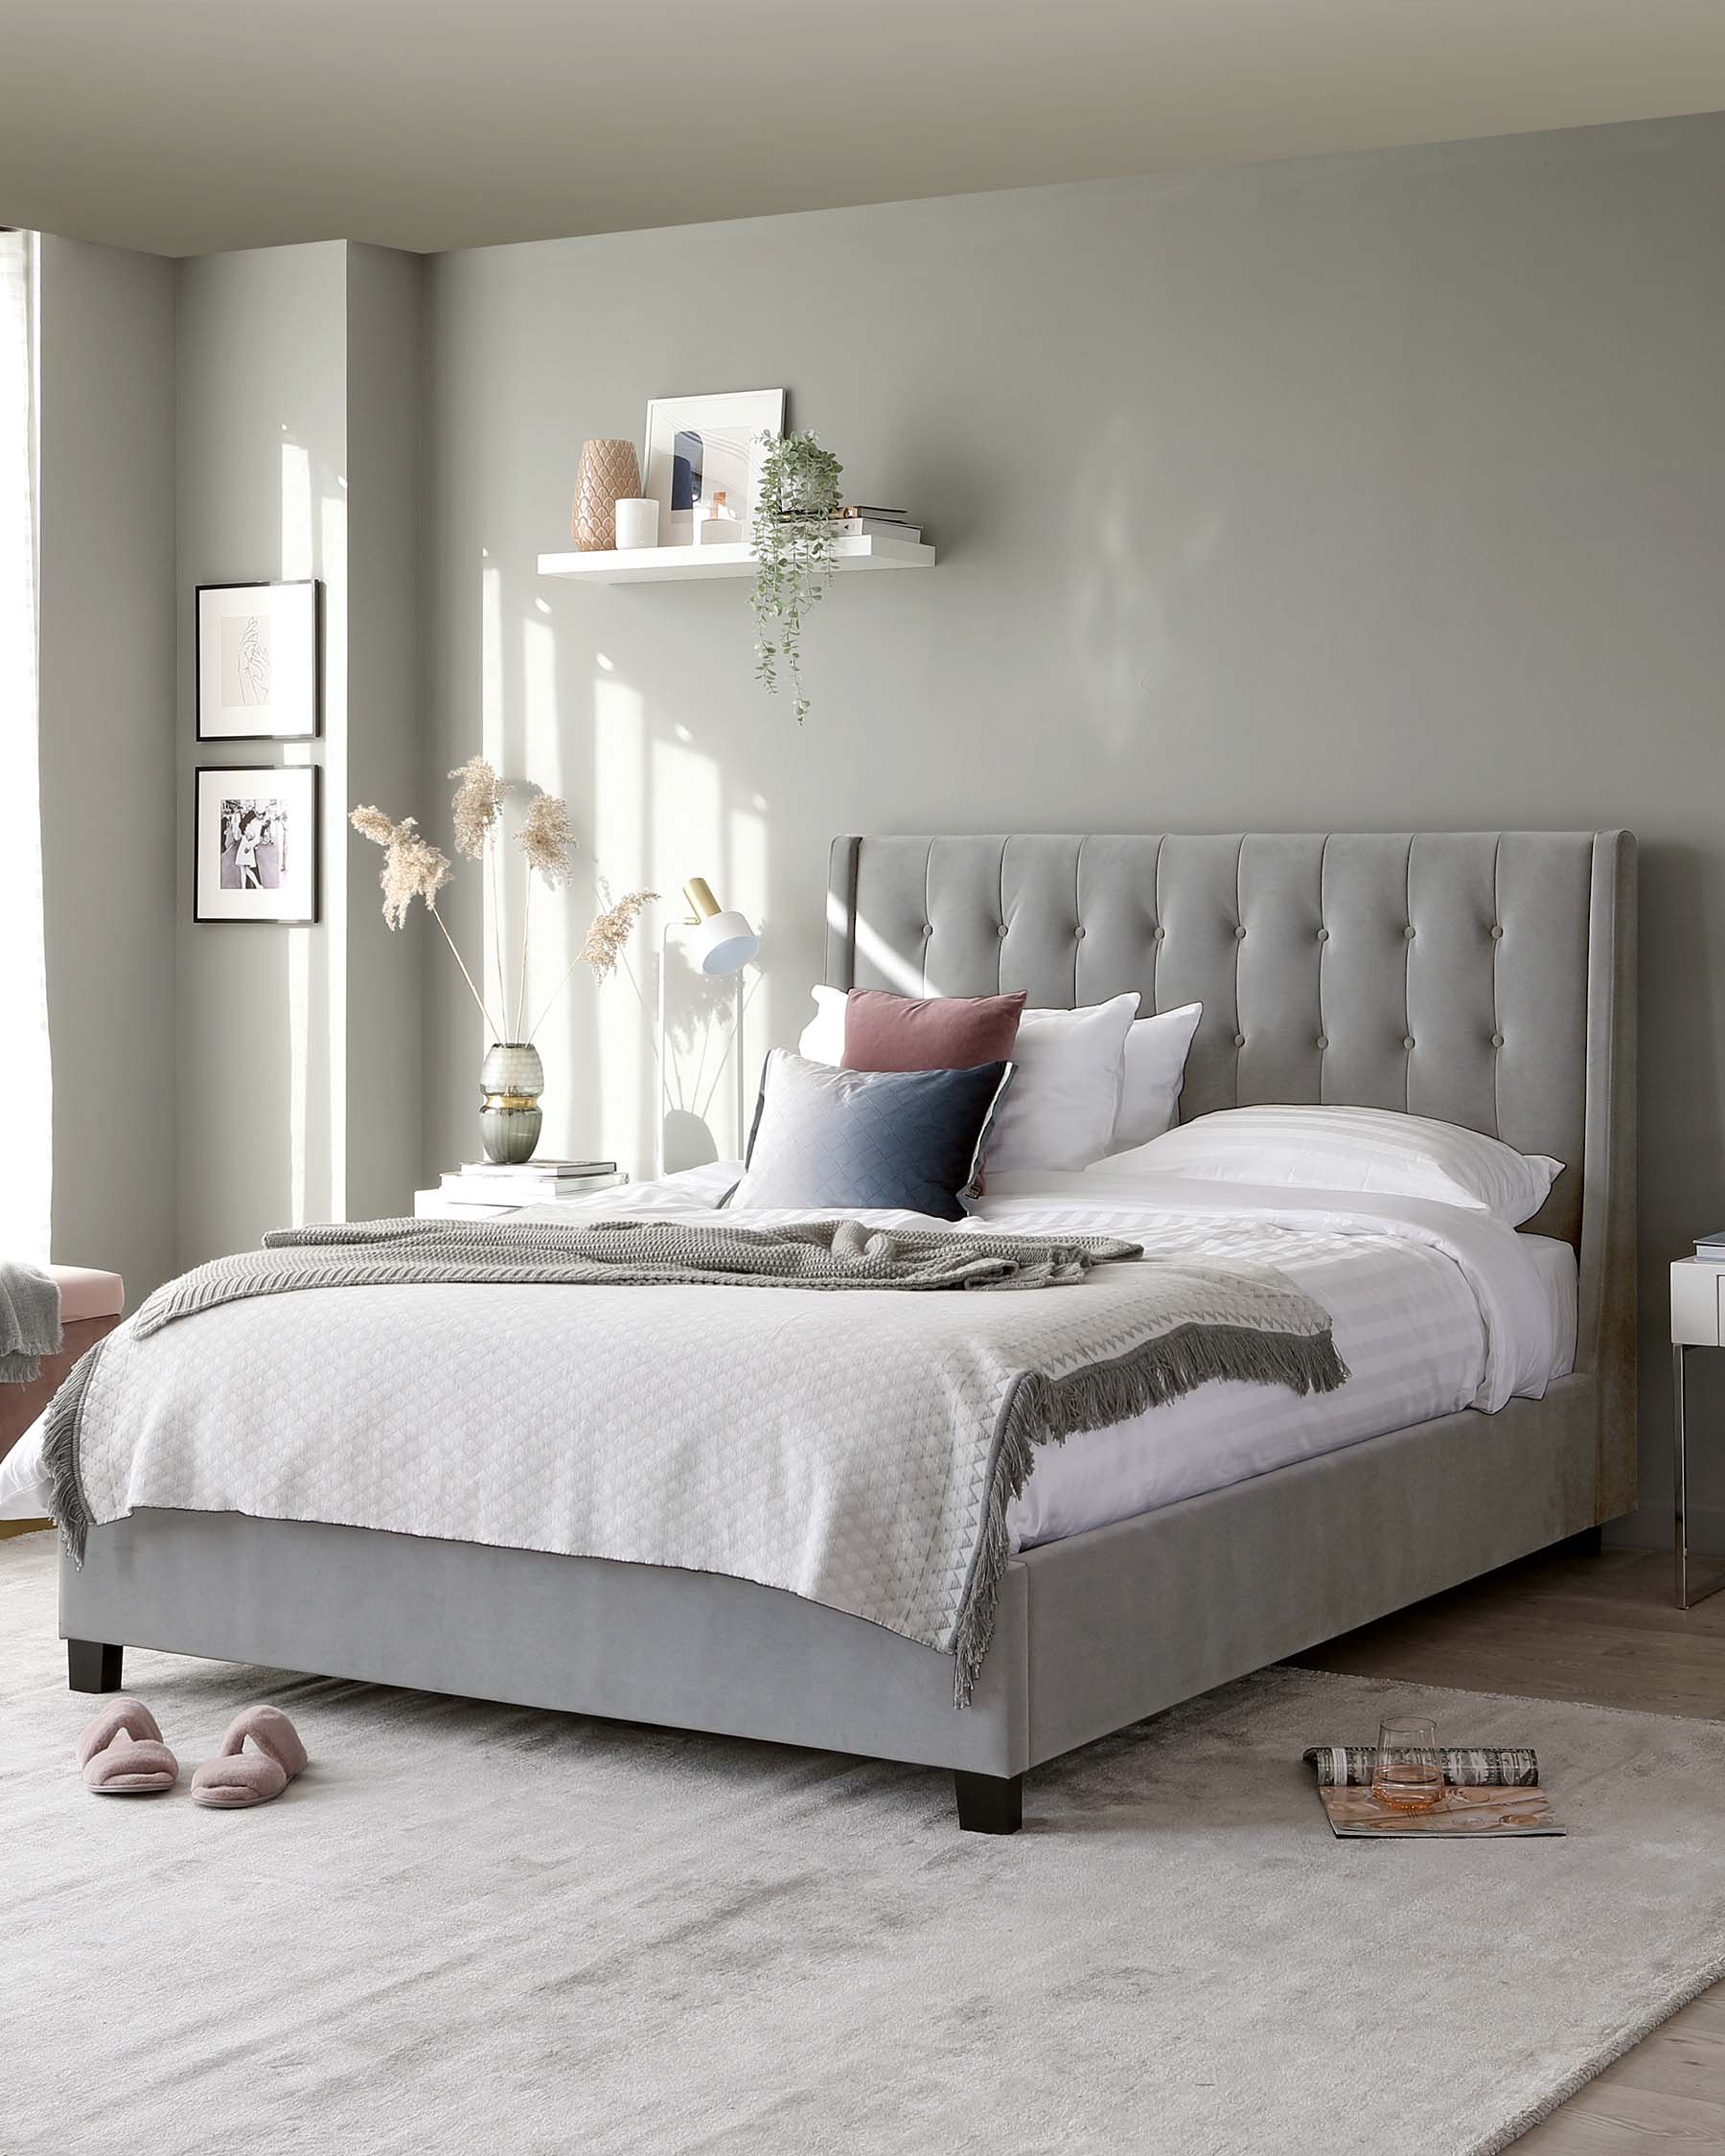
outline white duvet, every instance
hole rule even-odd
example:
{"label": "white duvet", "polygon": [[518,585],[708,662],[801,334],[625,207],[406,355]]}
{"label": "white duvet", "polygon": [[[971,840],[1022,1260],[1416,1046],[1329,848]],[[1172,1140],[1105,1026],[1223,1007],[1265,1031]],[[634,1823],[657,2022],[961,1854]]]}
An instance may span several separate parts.
{"label": "white duvet", "polygon": [[[1064,1228],[1122,1233],[1190,1252],[1274,1264],[1328,1309],[1350,1381],[1336,1392],[1299,1399],[1280,1388],[1222,1382],[1111,1428],[1046,1448],[1010,1516],[1016,1548],[1083,1531],[1470,1405],[1494,1411],[1516,1395],[1537,1396],[1573,1363],[1576,1317],[1576,1261],[1569,1246],[1512,1232],[1484,1215],[1428,1202],[1266,1190],[1111,1171],[1107,1163],[1081,1174],[998,1177],[978,1208],[978,1220],[1006,1232]],[[721,1163],[586,1202],[600,1217],[648,1213],[702,1217],[737,1178],[735,1164]],[[409,1295],[470,1297],[494,1320],[504,1296],[514,1351],[530,1365],[536,1329],[557,1327],[557,1288],[403,1290]],[[38,1517],[48,1507],[37,1427],[0,1464],[0,1518]],[[918,1216],[885,1212],[861,1217],[903,1224]],[[765,1224],[799,1215],[763,1211],[748,1217]]]}

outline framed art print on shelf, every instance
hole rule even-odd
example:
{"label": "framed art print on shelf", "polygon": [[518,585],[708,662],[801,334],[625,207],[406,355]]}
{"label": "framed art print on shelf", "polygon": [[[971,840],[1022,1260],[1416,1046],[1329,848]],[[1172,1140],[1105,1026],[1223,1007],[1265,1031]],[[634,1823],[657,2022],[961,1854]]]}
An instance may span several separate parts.
{"label": "framed art print on shelf", "polygon": [[645,493],[659,504],[659,545],[695,544],[695,525],[723,496],[722,511],[739,518],[747,539],[758,495],[764,434],[775,438],[784,430],[785,390],[777,389],[652,400],[648,405],[643,462]]}
{"label": "framed art print on shelf", "polygon": [[317,767],[299,767],[203,768],[196,773],[194,917],[196,922],[245,922],[266,924],[310,924],[317,918]]}
{"label": "framed art print on shelf", "polygon": [[200,741],[314,738],[319,729],[318,585],[314,579],[292,582],[198,585],[196,595],[196,738]]}

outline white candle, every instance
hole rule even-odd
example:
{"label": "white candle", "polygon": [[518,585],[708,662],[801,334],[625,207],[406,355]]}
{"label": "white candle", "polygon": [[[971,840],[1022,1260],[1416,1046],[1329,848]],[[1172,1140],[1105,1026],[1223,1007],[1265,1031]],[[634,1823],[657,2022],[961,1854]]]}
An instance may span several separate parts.
{"label": "white candle", "polygon": [[618,550],[651,548],[658,543],[659,504],[656,498],[625,497],[615,501],[615,543]]}

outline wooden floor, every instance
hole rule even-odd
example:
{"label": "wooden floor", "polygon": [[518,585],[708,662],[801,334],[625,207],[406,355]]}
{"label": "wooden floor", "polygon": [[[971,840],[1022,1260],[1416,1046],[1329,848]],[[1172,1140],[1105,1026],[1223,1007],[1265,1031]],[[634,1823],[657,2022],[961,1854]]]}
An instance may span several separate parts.
{"label": "wooden floor", "polygon": [[[1669,1556],[1609,1550],[1599,1557],[1529,1561],[1297,1658],[1306,1667],[1530,1697],[1579,1701],[1648,1711],[1725,1721],[1725,1592],[1684,1614],[1674,1607]],[[1677,2014],[1514,2145],[1520,2156],[1725,2156],[1725,1983]]]}

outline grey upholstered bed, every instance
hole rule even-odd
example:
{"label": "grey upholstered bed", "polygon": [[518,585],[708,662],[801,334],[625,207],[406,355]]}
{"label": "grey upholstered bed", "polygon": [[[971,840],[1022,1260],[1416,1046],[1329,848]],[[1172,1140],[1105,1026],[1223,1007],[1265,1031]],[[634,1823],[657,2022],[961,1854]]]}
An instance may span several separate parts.
{"label": "grey upholstered bed", "polygon": [[117,1688],[125,1642],[954,1768],[961,1823],[1000,1832],[1017,1826],[1025,1770],[1158,1709],[1544,1546],[1589,1533],[1634,1503],[1634,841],[1624,833],[840,838],[832,852],[828,981],[962,995],[1023,986],[1033,1004],[1068,1006],[1136,989],[1146,1010],[1203,1000],[1181,1114],[1269,1100],[1375,1106],[1463,1123],[1571,1163],[1531,1229],[1571,1240],[1579,1252],[1579,1320],[1575,1373],[1491,1417],[1467,1410],[1024,1553],[1008,1569],[994,1642],[970,1709],[954,1709],[950,1658],[832,1610],[728,1577],[240,1516],[149,1511],[92,1530],[84,1569],[62,1571],[60,1616],[76,1689]]}

